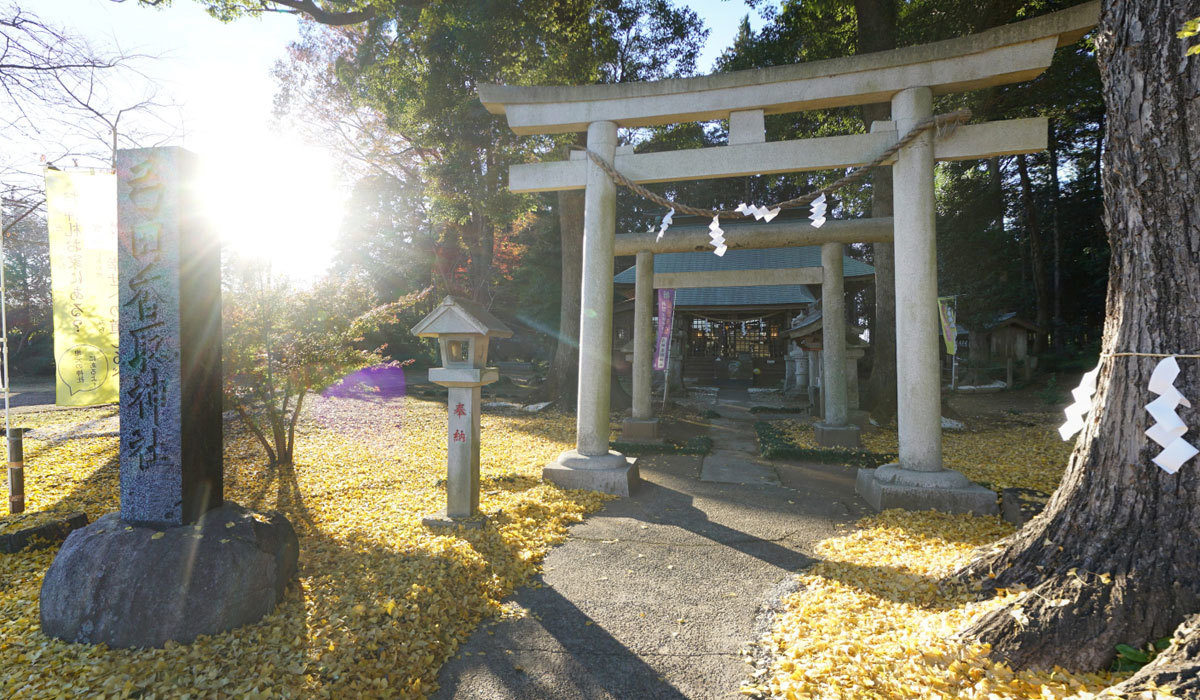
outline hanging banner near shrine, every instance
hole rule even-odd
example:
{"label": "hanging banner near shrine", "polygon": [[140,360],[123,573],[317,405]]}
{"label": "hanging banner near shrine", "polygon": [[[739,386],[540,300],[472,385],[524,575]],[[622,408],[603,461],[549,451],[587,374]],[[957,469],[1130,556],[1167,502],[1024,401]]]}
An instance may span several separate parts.
{"label": "hanging banner near shrine", "polygon": [[56,404],[63,406],[84,406],[118,402],[119,393],[117,370],[118,320],[118,300],[116,245],[116,175],[106,170],[57,171],[49,169],[45,171],[54,330],[54,350],[56,373]]}
{"label": "hanging banner near shrine", "polygon": [[654,351],[653,370],[661,371],[666,369],[673,325],[673,318],[675,294],[676,289],[665,289],[659,288],[657,297],[658,305],[658,326]]}
{"label": "hanging banner near shrine", "polygon": [[956,306],[954,302],[955,297],[938,297],[939,316],[941,321],[941,330],[947,353],[951,355],[955,355],[957,346],[956,339],[957,334],[956,317]]}

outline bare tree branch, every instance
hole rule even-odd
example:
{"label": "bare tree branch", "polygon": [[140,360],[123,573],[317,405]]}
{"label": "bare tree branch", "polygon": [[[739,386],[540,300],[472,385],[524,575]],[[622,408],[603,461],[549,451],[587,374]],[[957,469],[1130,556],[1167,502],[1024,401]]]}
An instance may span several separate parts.
{"label": "bare tree branch", "polygon": [[0,0],[0,154],[0,178],[11,191],[22,190],[25,198],[40,190],[42,165],[65,161],[71,164],[111,165],[116,148],[123,144],[137,146],[148,140],[161,141],[164,133],[176,133],[179,119],[167,119],[164,114],[176,106],[159,97],[150,78],[139,65],[156,57],[113,48],[97,49],[81,38],[41,20],[11,0]]}
{"label": "bare tree branch", "polygon": [[45,198],[43,198],[35,204],[27,208],[23,213],[16,217],[11,221],[6,223],[2,231],[3,235],[11,231],[24,219],[39,209],[45,202]]}

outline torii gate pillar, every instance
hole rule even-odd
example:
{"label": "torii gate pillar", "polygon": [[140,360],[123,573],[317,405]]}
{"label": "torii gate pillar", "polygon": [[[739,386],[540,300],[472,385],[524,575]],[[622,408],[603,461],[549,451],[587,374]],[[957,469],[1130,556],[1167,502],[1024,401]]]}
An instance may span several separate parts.
{"label": "torii gate pillar", "polygon": [[[543,469],[543,479],[567,488],[595,490],[627,497],[638,478],[638,472],[633,460],[609,449],[610,370],[612,343],[612,313],[616,204],[616,185],[605,172],[589,160],[585,196],[581,310],[577,404],[577,441],[575,449],[566,451]],[[587,148],[611,162],[614,158],[617,144],[617,125],[610,121],[597,121],[588,126]]]}
{"label": "torii gate pillar", "polygon": [[[940,370],[934,344],[938,337],[933,133],[927,131],[901,150],[893,167],[893,184],[899,462],[874,469],[859,469],[856,491],[876,509],[897,508],[997,514],[996,493],[969,481],[962,473],[944,468],[942,463]],[[916,87],[897,92],[892,101],[892,114],[901,137],[918,123],[932,116],[932,91],[927,87]]]}
{"label": "torii gate pillar", "polygon": [[824,400],[822,421],[814,424],[814,436],[819,446],[861,448],[860,430],[858,426],[848,422],[848,384],[846,354],[845,292],[844,287],[843,244],[833,242],[822,244],[822,345]]}
{"label": "torii gate pillar", "polygon": [[651,395],[653,346],[655,337],[653,315],[654,311],[655,291],[653,284],[654,272],[654,254],[648,251],[639,251],[636,256],[636,268],[634,307],[632,401],[632,416],[622,423],[622,438],[626,441],[658,441],[658,421],[653,412]]}

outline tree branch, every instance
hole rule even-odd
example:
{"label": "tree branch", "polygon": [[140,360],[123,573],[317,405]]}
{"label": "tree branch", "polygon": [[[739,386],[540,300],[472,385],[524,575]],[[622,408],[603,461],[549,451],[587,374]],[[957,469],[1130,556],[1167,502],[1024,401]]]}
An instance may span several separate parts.
{"label": "tree branch", "polygon": [[344,12],[333,12],[319,6],[312,0],[268,0],[270,3],[288,8],[294,11],[304,13],[319,23],[331,26],[344,26],[356,24],[368,21],[376,16],[376,11],[374,7],[370,7],[360,10]]}

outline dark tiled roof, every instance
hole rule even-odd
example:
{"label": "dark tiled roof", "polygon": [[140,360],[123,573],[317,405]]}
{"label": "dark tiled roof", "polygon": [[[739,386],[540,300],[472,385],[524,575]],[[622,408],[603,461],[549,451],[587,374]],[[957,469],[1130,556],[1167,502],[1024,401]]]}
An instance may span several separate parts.
{"label": "dark tiled roof", "polygon": [[[707,251],[658,254],[654,256],[656,273],[663,273],[779,269],[788,269],[812,267],[821,268],[821,246],[762,249],[740,249],[730,250],[722,257]],[[844,255],[844,273],[847,278],[865,277],[875,274],[872,266]],[[614,281],[618,284],[634,284],[636,264],[616,275]]]}
{"label": "dark tiled roof", "polygon": [[815,299],[806,285],[767,285],[765,286],[738,287],[686,288],[677,290],[675,304],[679,307],[721,306],[797,305],[814,303]]}

